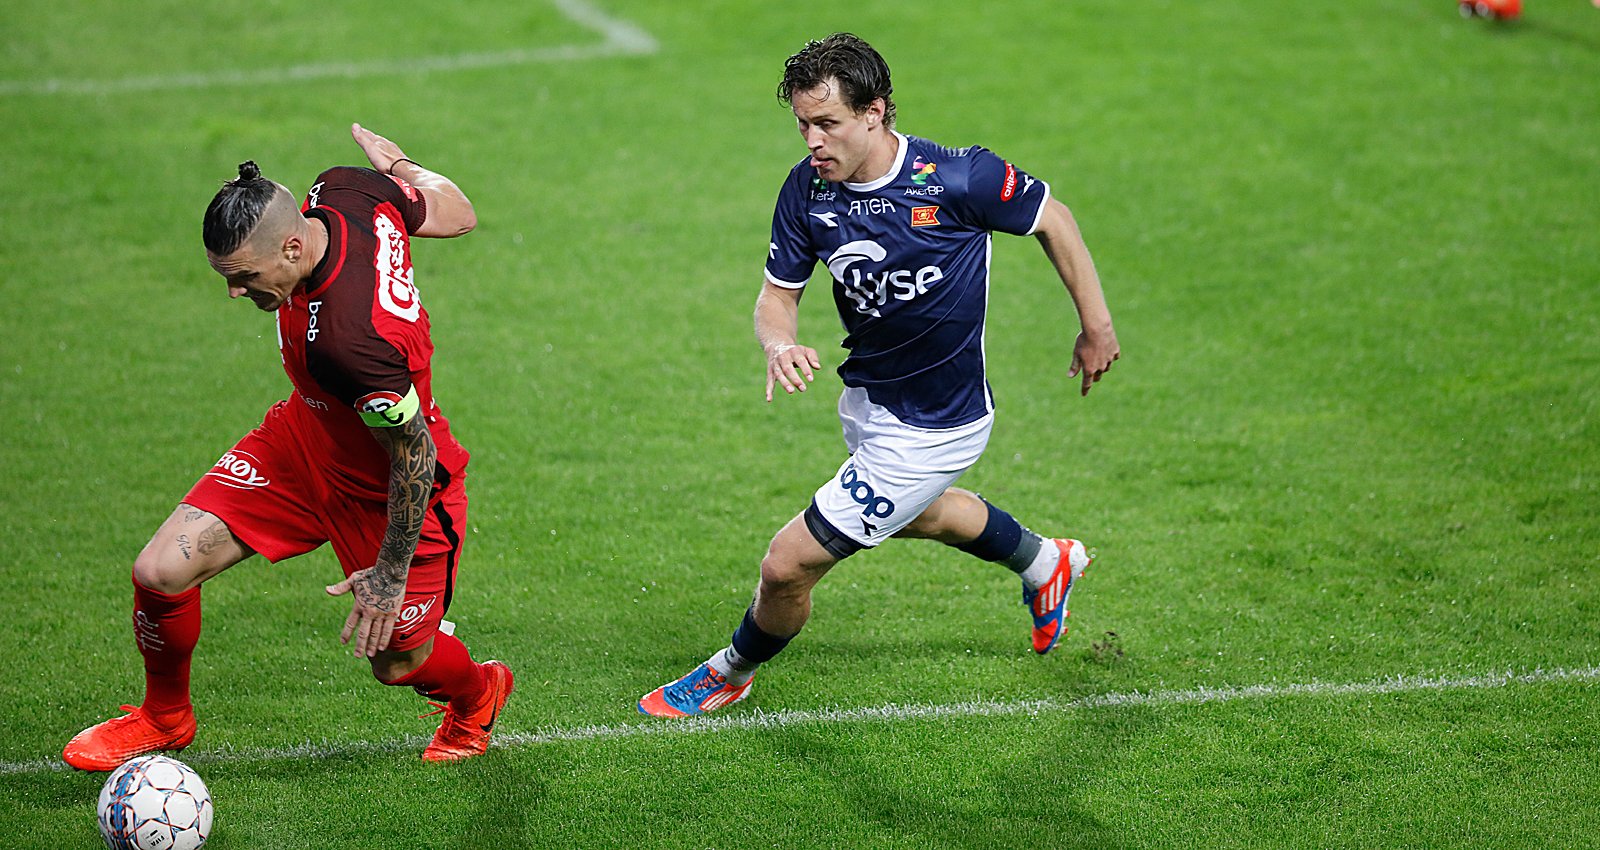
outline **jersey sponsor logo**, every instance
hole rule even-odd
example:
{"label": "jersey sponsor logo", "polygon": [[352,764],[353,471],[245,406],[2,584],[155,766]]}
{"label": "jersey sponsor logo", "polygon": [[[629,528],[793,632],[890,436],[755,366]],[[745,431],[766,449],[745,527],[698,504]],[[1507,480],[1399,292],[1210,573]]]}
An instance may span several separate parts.
{"label": "jersey sponsor logo", "polygon": [[315,410],[324,411],[328,411],[330,408],[328,404],[320,400],[311,398],[304,395],[299,395],[303,402],[309,407]]}
{"label": "jersey sponsor logo", "polygon": [[833,191],[812,191],[809,196],[811,201],[830,202],[837,198],[837,192]]}
{"label": "jersey sponsor logo", "polygon": [[935,196],[943,193],[944,187],[937,185],[930,185],[921,187],[906,187],[904,194],[908,196]]}
{"label": "jersey sponsor logo", "polygon": [[260,461],[248,452],[232,450],[223,455],[214,465],[213,469],[204,475],[213,479],[224,485],[237,489],[252,489],[270,486],[270,480],[260,474],[257,467]]}
{"label": "jersey sponsor logo", "polygon": [[402,411],[394,409],[405,399],[399,394],[387,391],[377,391],[361,397],[356,402],[357,409],[364,414],[374,414],[390,425],[398,425],[404,421]]}
{"label": "jersey sponsor logo", "polygon": [[1000,198],[1002,202],[1007,202],[1014,197],[1017,181],[1016,170],[1009,162],[1005,162],[1005,176],[1001,187]]}
{"label": "jersey sponsor logo", "polygon": [[851,267],[863,262],[880,263],[888,256],[886,250],[873,240],[859,240],[847,243],[835,251],[827,260],[829,271],[842,287],[845,295],[853,301],[858,312],[876,317],[882,316],[877,308],[887,303],[891,297],[896,300],[909,301],[927,292],[930,286],[943,278],[944,274],[938,266],[925,266],[914,272],[904,269],[868,271],[864,274],[861,269]]}
{"label": "jersey sponsor logo", "polygon": [[926,185],[928,177],[934,173],[937,169],[936,164],[932,162],[924,163],[919,155],[914,161],[912,167],[916,172],[911,179],[913,183],[919,186]]}
{"label": "jersey sponsor logo", "polygon": [[417,598],[406,598],[397,619],[396,631],[405,632],[420,624],[435,605],[438,598],[436,594],[425,599]]}
{"label": "jersey sponsor logo", "polygon": [[881,215],[891,213],[894,208],[894,203],[884,198],[873,197],[865,199],[851,201],[848,215],[853,216],[860,214],[869,215]]}
{"label": "jersey sponsor logo", "polygon": [[911,225],[915,227],[938,226],[940,223],[936,217],[939,206],[918,206],[911,209]]}
{"label": "jersey sponsor logo", "polygon": [[403,230],[384,206],[375,210],[373,222],[377,245],[374,261],[377,280],[377,294],[380,305],[388,312],[408,322],[416,322],[421,309],[419,294],[413,283],[413,272],[409,257],[409,243]]}
{"label": "jersey sponsor logo", "polygon": [[318,182],[312,186],[307,195],[306,204],[307,209],[315,208],[319,205],[320,199],[320,193],[324,187],[324,183]]}
{"label": "jersey sponsor logo", "polygon": [[391,174],[387,175],[403,192],[409,201],[416,202],[418,199],[418,194],[416,189],[410,184],[404,180]]}
{"label": "jersey sponsor logo", "polygon": [[866,524],[869,518],[886,518],[892,515],[895,509],[893,501],[885,497],[879,496],[870,484],[860,478],[853,462],[846,465],[839,477],[839,486],[848,493],[852,500],[862,507],[862,521],[868,533],[876,528]]}
{"label": "jersey sponsor logo", "polygon": [[322,302],[320,301],[311,301],[308,306],[308,313],[309,315],[306,338],[308,343],[314,342],[319,333],[318,324],[318,315]]}
{"label": "jersey sponsor logo", "polygon": [[838,227],[837,218],[837,213],[831,212],[825,213],[808,213],[812,216],[823,222],[829,229]]}

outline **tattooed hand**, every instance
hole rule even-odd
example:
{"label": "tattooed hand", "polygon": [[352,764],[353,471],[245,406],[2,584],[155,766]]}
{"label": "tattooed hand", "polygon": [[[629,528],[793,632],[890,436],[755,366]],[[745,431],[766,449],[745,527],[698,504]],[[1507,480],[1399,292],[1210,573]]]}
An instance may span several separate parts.
{"label": "tattooed hand", "polygon": [[400,603],[404,593],[406,579],[405,570],[397,572],[383,563],[353,573],[343,581],[325,588],[330,597],[351,593],[354,597],[353,607],[341,633],[340,641],[349,645],[351,637],[355,636],[353,656],[370,658],[388,647],[395,628]]}

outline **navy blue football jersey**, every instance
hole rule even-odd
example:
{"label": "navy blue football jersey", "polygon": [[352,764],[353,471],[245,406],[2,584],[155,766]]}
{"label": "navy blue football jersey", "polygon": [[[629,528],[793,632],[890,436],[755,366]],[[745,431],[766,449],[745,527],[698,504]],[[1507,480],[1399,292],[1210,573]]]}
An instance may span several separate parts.
{"label": "navy blue football jersey", "polygon": [[825,182],[809,164],[809,156],[792,169],[776,200],[765,280],[792,290],[805,286],[820,259],[832,274],[834,299],[846,333],[842,345],[850,352],[838,370],[845,386],[866,388],[869,398],[911,426],[934,429],[952,428],[978,420],[994,409],[985,374],[983,342],[992,232],[1031,235],[1037,228],[1050,191],[1047,183],[1032,177],[982,147],[948,148],[924,139],[894,133],[900,145],[895,163],[884,177],[867,184]]}

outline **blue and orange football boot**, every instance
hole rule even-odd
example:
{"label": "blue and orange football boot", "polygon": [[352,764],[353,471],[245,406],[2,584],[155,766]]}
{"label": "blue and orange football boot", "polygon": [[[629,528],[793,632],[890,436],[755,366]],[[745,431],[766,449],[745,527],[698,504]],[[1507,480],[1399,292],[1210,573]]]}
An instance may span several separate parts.
{"label": "blue and orange football boot", "polygon": [[1069,595],[1074,585],[1092,562],[1083,543],[1074,539],[1057,539],[1052,541],[1061,554],[1056,568],[1049,580],[1037,590],[1031,590],[1024,584],[1023,603],[1028,606],[1032,615],[1032,644],[1035,652],[1042,655],[1052,650],[1067,630],[1065,620],[1069,613],[1067,607]]}
{"label": "blue and orange football boot", "polygon": [[707,664],[703,663],[684,677],[655,689],[640,700],[638,710],[645,714],[660,717],[682,717],[707,713],[743,699],[748,694],[754,678],[740,685],[734,685]]}

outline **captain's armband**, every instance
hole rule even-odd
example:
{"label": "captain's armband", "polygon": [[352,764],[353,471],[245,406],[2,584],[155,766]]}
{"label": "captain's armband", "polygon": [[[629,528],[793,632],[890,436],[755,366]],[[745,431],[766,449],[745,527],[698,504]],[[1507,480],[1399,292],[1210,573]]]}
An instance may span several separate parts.
{"label": "captain's armband", "polygon": [[377,428],[396,427],[409,421],[420,412],[420,399],[413,385],[404,396],[388,391],[373,392],[358,399],[354,405],[367,427]]}

